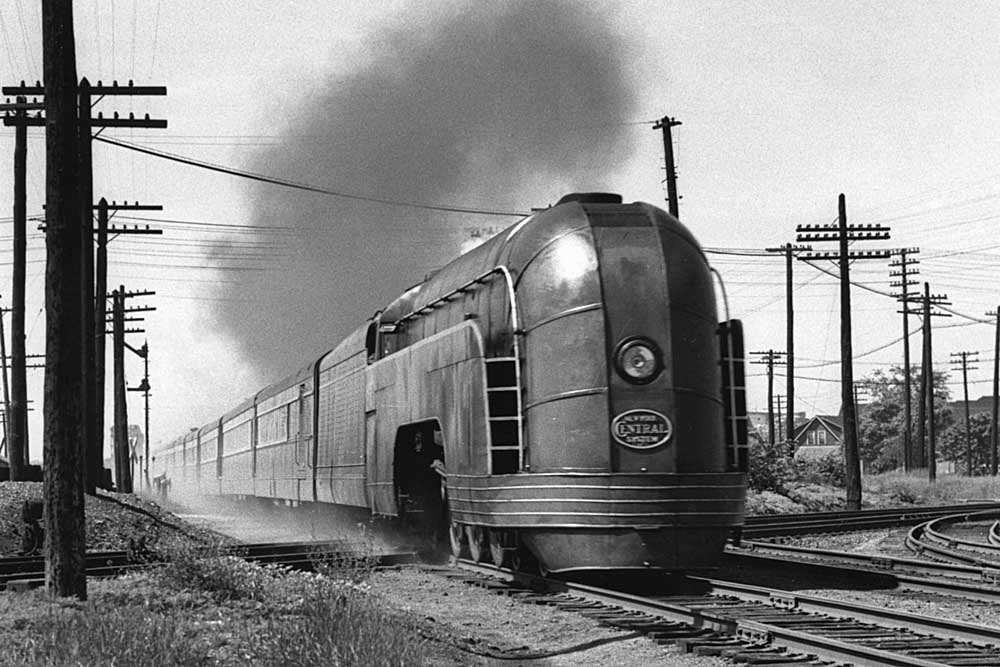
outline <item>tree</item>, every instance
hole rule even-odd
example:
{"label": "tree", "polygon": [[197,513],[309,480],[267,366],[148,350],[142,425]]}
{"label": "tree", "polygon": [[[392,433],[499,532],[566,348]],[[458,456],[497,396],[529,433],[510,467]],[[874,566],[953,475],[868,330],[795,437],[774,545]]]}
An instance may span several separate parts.
{"label": "tree", "polygon": [[[904,369],[900,366],[893,366],[887,372],[879,368],[858,383],[868,392],[871,399],[863,408],[859,417],[859,451],[867,471],[877,473],[903,467],[904,397]],[[955,420],[951,410],[945,407],[951,395],[947,385],[948,374],[940,372],[934,372],[935,418],[935,433],[940,438]],[[911,367],[911,384],[914,389],[911,401],[914,423],[917,418],[918,391],[920,375],[920,367]],[[914,437],[914,447],[919,446]],[[916,433],[915,422],[912,430]]]}
{"label": "tree", "polygon": [[[991,423],[992,419],[990,414],[980,413],[970,417],[970,431],[973,475],[987,474],[990,468],[991,454]],[[964,420],[959,420],[954,423],[943,435],[939,441],[939,455],[945,460],[954,462],[957,470],[966,471],[966,461],[967,451],[965,437],[965,427]]]}
{"label": "tree", "polygon": [[783,443],[770,443],[759,435],[752,429],[749,435],[749,460],[748,483],[750,488],[756,491],[772,491],[778,493],[783,492],[791,474],[791,467],[787,455],[787,446]]}

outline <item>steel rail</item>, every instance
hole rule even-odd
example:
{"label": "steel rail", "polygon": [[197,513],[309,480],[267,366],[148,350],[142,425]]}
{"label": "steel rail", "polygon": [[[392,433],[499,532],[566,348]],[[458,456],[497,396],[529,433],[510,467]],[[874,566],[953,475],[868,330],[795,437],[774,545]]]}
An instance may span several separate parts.
{"label": "steel rail", "polygon": [[[315,542],[261,543],[233,545],[219,550],[219,555],[232,555],[263,564],[275,564],[299,568],[310,568],[328,556],[336,558],[344,554],[346,558],[366,558],[362,556],[346,555],[345,544],[341,542],[322,541]],[[115,577],[132,570],[140,569],[162,563],[163,559],[154,553],[140,559],[124,551],[102,551],[86,553],[86,572],[88,577]],[[44,583],[45,573],[45,559],[41,556],[20,556],[0,559],[0,586],[32,587]],[[370,558],[379,566],[396,565],[415,561],[415,554],[409,552],[373,554]]]}
{"label": "steel rail", "polygon": [[[892,584],[901,589],[946,596],[958,597],[968,600],[976,600],[993,604],[1000,604],[1000,587],[993,585],[1000,571],[995,571],[990,579],[982,568],[965,568],[981,577],[976,581],[934,578],[904,574],[898,571],[888,572],[875,564],[867,565],[860,563],[850,566],[825,564],[820,562],[759,553],[733,553],[727,554],[727,557],[746,561],[751,564],[762,564],[767,567],[774,568],[781,566],[797,565],[822,570],[825,574],[834,575],[839,574],[843,577],[873,575],[888,578]],[[872,557],[874,562],[878,557]]]}
{"label": "steel rail", "polygon": [[[460,560],[456,565],[465,570],[499,578],[509,583],[583,598],[576,606],[599,618],[611,613],[612,608],[603,612],[587,605],[592,601],[620,610],[680,622],[697,629],[718,631],[758,646],[763,641],[825,659],[881,667],[929,667],[948,663],[878,648],[783,626],[770,618],[784,610],[789,619],[801,619],[803,614],[791,615],[790,608],[830,617],[834,625],[863,618],[876,619],[883,625],[885,635],[897,637],[914,628],[934,629],[932,634],[949,643],[959,637],[993,645],[1000,639],[1000,629],[987,628],[855,605],[849,603],[707,579],[691,579],[708,586],[713,594],[750,599],[760,608],[754,618],[737,618],[744,609],[726,611],[723,602],[717,602],[710,596],[672,601],[669,597],[651,598],[580,584],[554,580]],[[979,655],[990,647],[972,647],[968,650]],[[719,642],[718,638],[707,638],[706,643]],[[788,656],[788,662],[800,661],[795,656]],[[651,631],[650,636],[658,637],[659,633]]]}
{"label": "steel rail", "polygon": [[1000,509],[1000,502],[978,502],[959,505],[932,507],[915,507],[850,511],[804,513],[777,515],[760,515],[747,517],[742,532],[744,537],[759,537],[820,532],[854,531],[859,529],[911,525],[950,515]]}
{"label": "steel rail", "polygon": [[[889,638],[922,631],[949,643],[959,639],[987,645],[968,648],[977,655],[994,650],[991,646],[1000,643],[1000,630],[822,598],[704,578],[692,577],[687,578],[706,587],[711,594],[695,598],[643,597],[612,590],[518,573],[461,559],[456,565],[461,569],[498,578],[509,583],[584,598],[578,607],[589,611],[590,615],[602,618],[600,610],[587,606],[586,601],[598,602],[613,608],[683,623],[697,629],[708,629],[738,637],[751,643],[765,641],[799,652],[831,660],[878,667],[932,667],[949,663],[883,649],[796,629],[794,622],[784,626],[775,617],[783,612],[790,615],[782,620],[799,619],[806,613],[831,619],[833,625],[864,620],[881,627]],[[739,618],[747,610],[743,607],[727,610],[723,599],[717,596],[733,597],[755,603],[759,612]],[[799,661],[794,656],[788,656],[788,662]],[[802,612],[796,616],[790,611]]]}
{"label": "steel rail", "polygon": [[939,544],[945,544],[952,549],[961,549],[988,556],[992,556],[994,560],[1000,559],[1000,548],[989,542],[969,540],[949,535],[943,531],[946,526],[973,521],[982,521],[996,518],[1000,512],[994,511],[989,511],[943,517],[927,522],[924,533],[926,537]]}
{"label": "steel rail", "polygon": [[923,523],[914,527],[908,532],[904,545],[913,552],[948,562],[965,564],[969,566],[995,569],[1000,568],[1000,545],[989,542],[973,541],[947,535],[942,530],[943,526],[952,523],[966,522],[970,519],[977,520],[985,520],[996,516],[999,512],[993,511],[959,514],[943,517]]}
{"label": "steel rail", "polygon": [[830,598],[713,579],[698,577],[688,577],[688,579],[704,583],[715,595],[729,595],[740,599],[844,619],[867,622],[884,627],[899,628],[949,639],[958,639],[981,644],[994,645],[1000,644],[1000,628],[991,627],[909,613]]}
{"label": "steel rail", "polygon": [[[739,548],[727,547],[725,554],[730,558],[747,558],[805,564],[821,567],[829,567],[829,560],[861,567],[866,571],[895,576],[902,581],[911,579],[906,573],[995,584],[1000,582],[1000,568],[907,558],[890,557],[881,555],[826,550],[792,545],[753,541],[744,541]],[[947,581],[943,585],[953,585]],[[776,555],[767,555],[767,551]]]}

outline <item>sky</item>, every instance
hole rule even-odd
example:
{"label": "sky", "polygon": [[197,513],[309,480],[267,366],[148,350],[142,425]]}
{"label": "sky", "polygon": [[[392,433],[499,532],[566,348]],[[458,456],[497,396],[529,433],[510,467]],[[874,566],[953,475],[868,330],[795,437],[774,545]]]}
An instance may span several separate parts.
{"label": "sky", "polygon": [[[167,119],[167,130],[105,130],[103,137],[231,169],[312,187],[312,192],[221,173],[99,142],[94,144],[95,197],[163,205],[163,211],[116,217],[115,224],[152,224],[163,236],[124,236],[111,241],[109,285],[157,292],[132,304],[156,306],[130,344],[150,347],[151,439],[154,447],[212,419],[261,388],[315,359],[401,291],[459,254],[474,235],[487,236],[517,221],[511,214],[551,204],[570,191],[606,190],[665,207],[662,137],[652,122],[669,115],[683,124],[673,129],[681,219],[699,239],[724,279],[729,315],[744,320],[748,351],[785,350],[785,261],[764,249],[796,241],[796,226],[834,223],[839,193],[846,195],[848,223],[887,225],[892,239],[857,243],[857,249],[920,248],[917,280],[949,298],[951,317],[934,318],[934,368],[950,372],[953,352],[979,352],[968,379],[971,399],[991,392],[994,328],[988,313],[1000,305],[1000,241],[991,233],[1000,218],[1000,48],[1000,5],[993,3],[746,2],[448,2],[79,0],[74,4],[78,73],[90,80],[167,86],[167,97],[100,99],[94,110]],[[814,415],[839,409],[839,290],[832,264],[795,262],[793,278],[796,316],[796,410]],[[852,265],[855,378],[902,362],[902,329],[886,260],[864,260]],[[0,79],[5,85],[42,78],[40,3],[11,0],[0,5]],[[35,221],[28,223],[27,352],[44,352],[44,241]],[[0,305],[10,305],[12,182],[10,166],[0,169]],[[40,127],[28,133],[28,214],[40,218],[44,197],[44,140]],[[29,371],[31,455],[40,457],[42,370]],[[765,366],[750,365],[748,383],[751,410],[767,407]],[[125,370],[130,387],[142,380],[141,360],[129,354]],[[130,422],[142,423],[141,393],[130,393]],[[13,155],[13,129],[0,129],[0,155]],[[953,397],[962,395],[961,373],[951,371]],[[426,206],[475,209],[483,214],[430,210]],[[775,392],[785,391],[783,369],[776,369]]]}

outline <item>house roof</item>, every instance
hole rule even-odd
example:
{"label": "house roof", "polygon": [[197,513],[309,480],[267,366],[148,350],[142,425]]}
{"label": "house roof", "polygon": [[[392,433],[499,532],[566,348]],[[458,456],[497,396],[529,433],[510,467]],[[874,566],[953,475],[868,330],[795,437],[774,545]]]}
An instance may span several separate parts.
{"label": "house roof", "polygon": [[804,434],[809,432],[818,428],[822,428],[828,431],[838,440],[842,439],[843,430],[839,416],[821,415],[816,415],[800,425],[796,426],[793,436],[793,440],[798,441]]}

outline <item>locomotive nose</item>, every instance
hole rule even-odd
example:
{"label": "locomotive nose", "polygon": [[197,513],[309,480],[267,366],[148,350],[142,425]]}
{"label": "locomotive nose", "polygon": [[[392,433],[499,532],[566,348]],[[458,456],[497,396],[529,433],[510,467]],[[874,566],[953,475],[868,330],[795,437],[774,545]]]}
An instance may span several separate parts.
{"label": "locomotive nose", "polygon": [[582,201],[553,209],[546,215],[558,220],[520,275],[518,290],[523,321],[526,361],[524,412],[530,444],[531,471],[630,472],[714,472],[726,469],[715,302],[709,267],[699,247],[684,227],[669,215],[651,206]]}
{"label": "locomotive nose", "polygon": [[657,209],[636,205],[624,225],[621,215],[606,215],[596,206],[589,212],[603,293],[606,339],[605,353],[612,367],[608,375],[608,401],[610,433],[609,470],[613,472],[675,472],[723,470],[722,407],[718,398],[721,377],[717,361],[717,320],[710,270],[699,247],[678,222]]}

